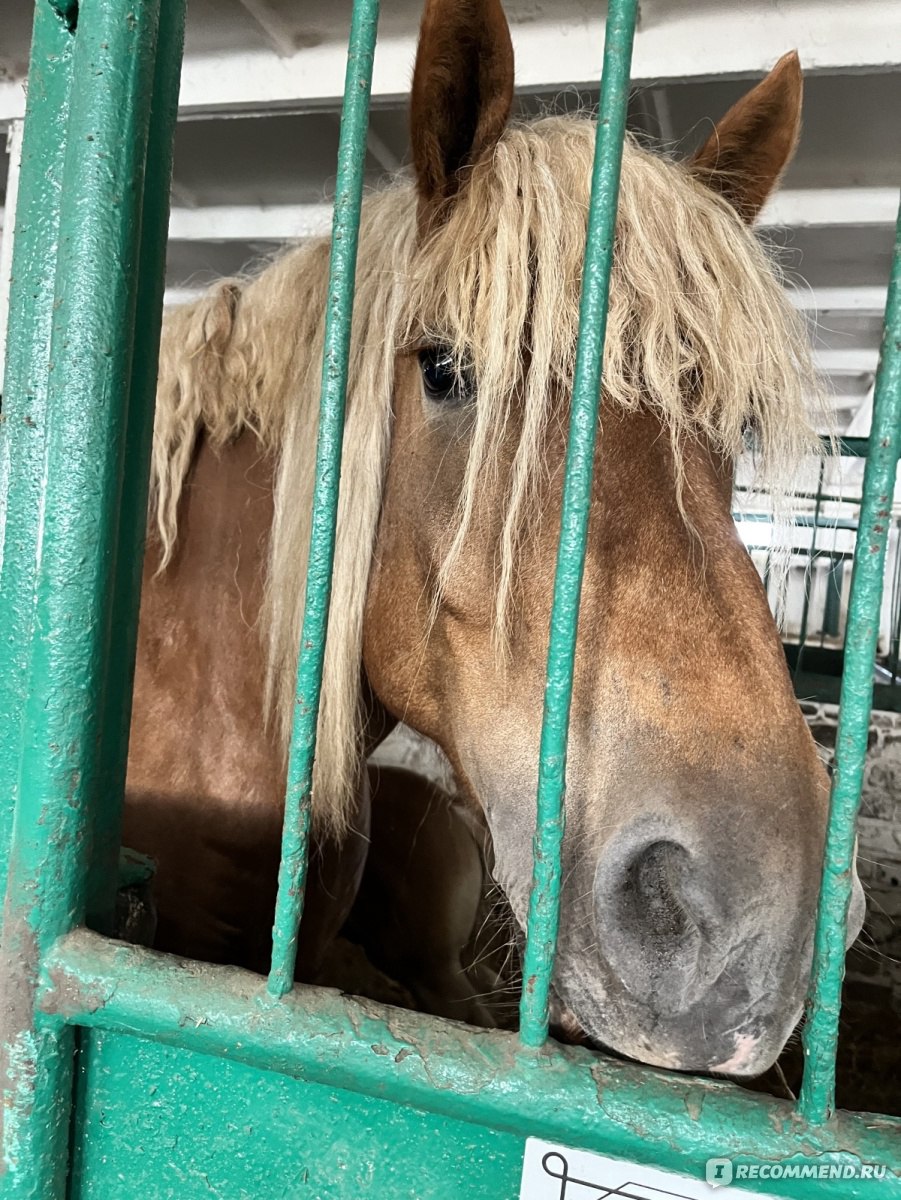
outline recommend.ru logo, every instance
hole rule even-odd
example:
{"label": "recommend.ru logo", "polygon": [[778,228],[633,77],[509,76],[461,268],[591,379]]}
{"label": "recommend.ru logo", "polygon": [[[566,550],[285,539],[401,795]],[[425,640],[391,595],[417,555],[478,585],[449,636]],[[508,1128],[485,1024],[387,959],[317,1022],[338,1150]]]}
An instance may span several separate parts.
{"label": "recommend.ru logo", "polygon": [[809,1161],[768,1161],[743,1159],[739,1161],[727,1158],[712,1158],[707,1161],[705,1172],[706,1183],[712,1188],[724,1187],[734,1182],[759,1182],[763,1183],[787,1180],[845,1181],[850,1180],[882,1180],[887,1176],[886,1164],[865,1164],[817,1160]]}

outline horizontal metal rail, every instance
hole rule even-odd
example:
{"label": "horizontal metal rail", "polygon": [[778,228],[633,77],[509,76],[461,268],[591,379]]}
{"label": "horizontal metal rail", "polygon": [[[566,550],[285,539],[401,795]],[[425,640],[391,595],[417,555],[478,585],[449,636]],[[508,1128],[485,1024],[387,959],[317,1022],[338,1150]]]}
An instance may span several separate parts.
{"label": "horizontal metal rail", "polygon": [[[810,1161],[821,1155],[840,1165],[894,1163],[901,1131],[901,1120],[842,1113],[825,1127],[810,1129],[797,1119],[788,1103],[740,1090],[730,1083],[701,1080],[610,1060],[581,1049],[522,1050],[515,1034],[491,1032],[343,996],[331,990],[300,986],[278,1001],[269,996],[264,979],[243,970],[186,962],[79,930],[60,942],[44,964],[49,985],[39,998],[43,1011],[74,1024],[132,1035],[373,1096],[477,1124],[603,1152],[700,1177],[706,1158],[719,1157]],[[889,1173],[885,1180],[784,1181],[766,1186],[771,1194],[844,1200],[899,1200],[901,1175]]]}

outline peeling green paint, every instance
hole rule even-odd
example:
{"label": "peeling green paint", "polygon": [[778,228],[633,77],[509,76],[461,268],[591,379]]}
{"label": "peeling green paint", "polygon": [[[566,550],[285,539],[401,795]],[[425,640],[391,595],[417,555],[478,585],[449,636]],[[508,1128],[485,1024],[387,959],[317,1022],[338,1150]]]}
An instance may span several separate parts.
{"label": "peeling green paint", "polygon": [[[153,97],[160,0],[133,0],[127,10],[115,0],[86,3],[68,25],[42,0],[36,9],[10,314],[10,351],[5,401],[12,419],[5,510],[0,626],[16,643],[4,647],[3,701],[9,717],[0,748],[0,791],[16,801],[12,826],[2,829],[8,852],[1,953],[0,1059],[2,1063],[4,1200],[55,1200],[65,1194],[68,1169],[74,1031],[60,1019],[33,1011],[43,957],[58,937],[80,923],[85,912],[87,874],[99,797],[108,778],[105,750],[124,763],[124,746],[104,746],[104,718],[126,703],[128,642],[111,646],[115,583],[140,268],[145,168],[153,99],[168,126],[161,131],[162,143],[171,147],[175,98]],[[156,264],[152,289],[160,292],[160,245],[166,222],[149,218]],[[151,207],[167,204],[168,179],[157,178]],[[165,0],[167,18],[180,28],[178,0]],[[170,86],[177,83],[178,63],[168,45]]]}
{"label": "peeling green paint", "polygon": [[[299,987],[278,1001],[269,996],[264,979],[236,969],[181,962],[147,950],[114,943],[85,931],[76,931],[59,944],[47,963],[53,982],[41,995],[42,1010],[88,1027],[159,1041],[170,1046],[374,1098],[388,1099],[440,1121],[451,1119],[524,1137],[528,1135],[681,1171],[700,1170],[709,1156],[780,1159],[828,1154],[839,1164],[895,1162],[901,1121],[842,1113],[824,1127],[806,1127],[788,1103],[741,1090],[728,1083],[697,1079],[603,1058],[582,1049],[551,1046],[540,1052],[522,1048],[515,1034],[491,1032],[343,996],[331,990]],[[782,1181],[772,1194],[850,1199],[901,1197],[901,1174],[884,1181]],[[428,1179],[428,1164],[421,1164],[422,1178]]]}

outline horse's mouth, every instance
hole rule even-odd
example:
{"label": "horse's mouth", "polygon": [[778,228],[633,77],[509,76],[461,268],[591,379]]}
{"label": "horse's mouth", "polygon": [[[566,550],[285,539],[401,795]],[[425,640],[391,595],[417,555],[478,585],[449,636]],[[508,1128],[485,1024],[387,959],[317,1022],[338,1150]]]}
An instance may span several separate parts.
{"label": "horse's mouth", "polygon": [[771,1020],[758,1019],[750,1011],[739,1024],[728,1030],[719,1039],[720,1055],[712,1055],[705,1061],[687,1061],[688,1054],[652,1045],[641,1037],[641,1047],[630,1053],[613,1047],[587,1030],[572,1008],[553,990],[550,1009],[550,1035],[562,1045],[582,1047],[618,1061],[681,1073],[730,1079],[741,1082],[759,1078],[774,1066],[785,1046],[800,1026],[803,1016],[803,1004],[796,1008],[791,1019],[780,1033],[774,1034]]}

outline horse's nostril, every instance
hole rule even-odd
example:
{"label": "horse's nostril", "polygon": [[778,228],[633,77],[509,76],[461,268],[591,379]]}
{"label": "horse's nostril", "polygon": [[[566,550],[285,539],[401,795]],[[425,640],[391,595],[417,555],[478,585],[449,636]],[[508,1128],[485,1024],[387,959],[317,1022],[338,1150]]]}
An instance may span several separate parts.
{"label": "horse's nostril", "polygon": [[632,994],[663,1006],[660,1011],[682,1010],[692,994],[709,986],[721,922],[717,917],[717,903],[704,872],[686,847],[672,838],[659,838],[621,847],[599,865],[596,880],[597,923],[601,953],[624,987]]}
{"label": "horse's nostril", "polygon": [[594,907],[597,959],[608,1009],[628,1014],[653,1044],[679,1045],[683,1060],[706,1062],[710,1070],[746,1073],[764,1060],[781,1035],[787,1036],[805,986],[804,948],[805,926],[792,902],[794,881],[771,870],[758,852],[758,843],[746,841],[744,854],[736,853],[738,841],[721,825],[717,838],[704,841],[701,825],[675,819],[660,806],[658,812],[625,823],[607,840],[595,866]]}
{"label": "horse's nostril", "polygon": [[690,857],[685,848],[672,841],[657,841],[646,847],[631,860],[625,871],[620,898],[620,917],[629,927],[640,928],[657,943],[678,942],[695,927],[695,920],[690,908],[689,885]]}

